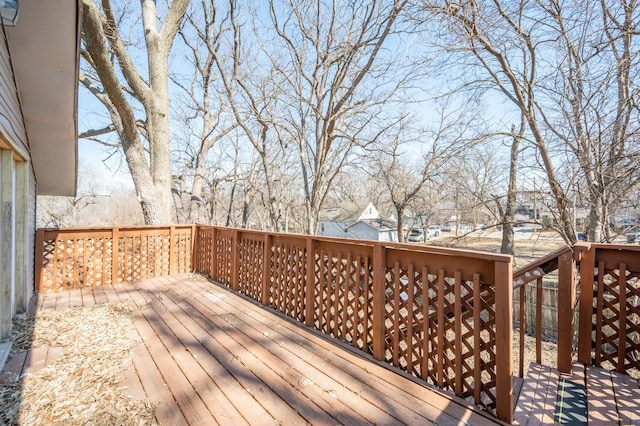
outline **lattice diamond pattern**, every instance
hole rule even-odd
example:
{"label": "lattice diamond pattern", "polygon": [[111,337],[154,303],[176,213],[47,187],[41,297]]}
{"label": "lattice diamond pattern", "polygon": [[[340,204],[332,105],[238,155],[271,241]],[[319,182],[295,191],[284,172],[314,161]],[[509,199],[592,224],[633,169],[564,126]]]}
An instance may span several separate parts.
{"label": "lattice diamond pattern", "polygon": [[272,246],[271,292],[271,305],[285,314],[302,321],[304,318],[305,294],[305,282],[306,264],[305,247],[283,244],[279,244]]}
{"label": "lattice diamond pattern", "polygon": [[240,292],[258,301],[262,300],[261,298],[263,259],[264,242],[247,239],[241,239],[239,246],[239,263],[238,288]]}
{"label": "lattice diamond pattern", "polygon": [[[599,317],[600,325],[597,320],[593,322],[593,330],[594,346],[600,341],[600,350],[596,358],[596,365],[601,365],[606,368],[612,368],[622,372],[632,369],[640,370],[640,274],[626,271],[622,281],[622,290],[620,283],[620,269],[604,271],[602,294],[602,306],[598,307],[598,297],[596,291],[594,295],[594,316]],[[624,325],[620,325],[620,313],[623,308]],[[624,359],[620,360],[619,355],[621,346],[623,347]],[[619,341],[624,329],[624,342]],[[621,296],[623,290],[625,298],[623,303]]]}
{"label": "lattice diamond pattern", "polygon": [[215,248],[216,259],[215,264],[216,270],[213,278],[217,281],[231,287],[231,269],[232,247],[232,235],[216,235]]}
{"label": "lattice diamond pattern", "polygon": [[368,353],[372,352],[371,344],[373,331],[372,320],[372,308],[373,294],[371,290],[372,280],[372,268],[369,258],[355,255],[322,251],[316,255],[316,287],[314,303],[314,326],[323,332],[345,341]]}
{"label": "lattice diamond pattern", "polygon": [[[386,361],[443,388],[450,389],[463,397],[474,397],[475,386],[480,386],[481,398],[476,402],[486,404],[489,409],[495,407],[495,340],[495,314],[494,310],[495,294],[493,287],[483,286],[479,301],[474,301],[474,282],[460,280],[450,276],[429,274],[427,269],[415,270],[412,266],[404,267],[397,264],[386,269],[385,291],[386,297],[385,313],[386,341],[385,357]],[[480,371],[476,373],[475,364],[476,344],[480,355]],[[480,327],[480,342],[475,341],[475,327]],[[478,309],[479,324],[474,324],[474,309]],[[437,322],[441,310],[442,323]],[[476,375],[481,382],[476,384]]]}

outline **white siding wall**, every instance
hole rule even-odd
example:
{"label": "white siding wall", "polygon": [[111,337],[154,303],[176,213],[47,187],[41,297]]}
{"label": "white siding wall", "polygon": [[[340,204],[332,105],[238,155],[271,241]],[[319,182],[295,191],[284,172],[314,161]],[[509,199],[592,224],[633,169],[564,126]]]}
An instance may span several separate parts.
{"label": "white siding wall", "polygon": [[393,230],[387,230],[383,231],[379,231],[379,241],[396,242],[398,242],[397,231]]}

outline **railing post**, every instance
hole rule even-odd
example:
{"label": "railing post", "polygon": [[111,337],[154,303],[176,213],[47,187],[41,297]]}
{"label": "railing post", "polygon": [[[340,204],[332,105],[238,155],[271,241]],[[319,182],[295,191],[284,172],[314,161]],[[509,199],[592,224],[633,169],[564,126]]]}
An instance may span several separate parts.
{"label": "railing post", "polygon": [[239,261],[239,252],[238,248],[240,241],[239,231],[236,229],[234,229],[232,234],[231,261],[231,286],[232,290],[237,291],[238,289]]}
{"label": "railing post", "polygon": [[189,270],[192,272],[197,272],[198,256],[197,258],[198,241],[199,237],[198,232],[198,227],[194,224],[192,224],[191,229],[191,255],[190,266]]}
{"label": "railing post", "polygon": [[376,243],[373,247],[373,305],[372,309],[373,323],[372,340],[373,338],[373,356],[379,360],[384,360],[385,350],[385,306],[386,302],[385,291],[386,269],[386,250],[384,244]]}
{"label": "railing post", "polygon": [[212,227],[210,237],[210,244],[211,244],[209,252],[210,256],[209,260],[209,276],[212,280],[217,281],[217,276],[215,268],[216,268],[216,254],[217,256],[216,249],[217,249],[216,242],[217,227]]}
{"label": "railing post", "polygon": [[512,345],[513,341],[512,322],[512,295],[513,291],[512,284],[512,262],[495,262],[495,289],[496,355],[496,415],[509,423],[513,423],[513,392]]}
{"label": "railing post", "polygon": [[112,285],[118,284],[118,279],[119,251],[119,228],[115,227],[112,230],[112,276],[111,281]]}
{"label": "railing post", "polygon": [[271,275],[271,268],[272,258],[271,254],[272,242],[272,236],[266,232],[264,236],[263,253],[262,283],[261,294],[261,303],[265,306],[269,304],[270,293]]}
{"label": "railing post", "polygon": [[558,259],[558,290],[557,294],[558,318],[558,336],[557,334],[558,347],[557,362],[558,370],[565,373],[571,373],[572,357],[573,335],[575,297],[575,284],[574,280],[575,274],[574,267],[573,252],[569,251],[561,255]]}
{"label": "railing post", "polygon": [[314,323],[314,305],[316,285],[315,280],[316,275],[315,266],[315,240],[309,235],[306,242],[306,270],[305,293],[305,324],[310,327],[313,327]]}
{"label": "railing post", "polygon": [[40,295],[43,291],[43,279],[44,257],[44,229],[37,229],[36,240],[35,265],[35,272],[36,292]]}
{"label": "railing post", "polygon": [[175,253],[177,246],[175,243],[175,227],[171,225],[170,229],[170,233],[169,256],[169,275],[171,276],[175,275],[176,265],[176,257]]}
{"label": "railing post", "polygon": [[578,361],[587,365],[591,364],[592,329],[593,327],[592,321],[593,311],[593,292],[595,269],[595,247],[589,246],[587,250],[583,253],[580,265],[580,291],[579,314],[579,329],[578,352]]}

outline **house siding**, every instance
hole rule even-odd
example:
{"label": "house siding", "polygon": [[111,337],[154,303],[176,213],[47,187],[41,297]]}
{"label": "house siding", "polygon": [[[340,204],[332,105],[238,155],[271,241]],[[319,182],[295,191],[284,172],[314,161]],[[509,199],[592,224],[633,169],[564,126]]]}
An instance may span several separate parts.
{"label": "house siding", "polygon": [[365,223],[361,222],[353,225],[348,229],[347,237],[350,238],[362,239],[371,240],[379,240],[379,235],[378,231]]}
{"label": "house siding", "polygon": [[[26,310],[34,292],[34,257],[35,237],[36,179],[31,165],[23,116],[19,100],[4,28],[0,27],[0,216],[0,240],[3,244],[0,248],[0,299],[0,340],[9,338],[11,334],[11,317]],[[0,365],[5,358],[5,354],[0,354]]]}
{"label": "house siding", "polygon": [[5,140],[10,146],[6,147],[12,149],[21,159],[28,160],[27,138],[21,110],[15,81],[9,53],[7,47],[6,33],[2,27],[0,27],[0,131],[3,135]]}
{"label": "house siding", "polygon": [[349,224],[344,222],[333,221],[327,220],[321,220],[319,223],[319,235],[325,236],[336,237],[347,237],[345,230]]}

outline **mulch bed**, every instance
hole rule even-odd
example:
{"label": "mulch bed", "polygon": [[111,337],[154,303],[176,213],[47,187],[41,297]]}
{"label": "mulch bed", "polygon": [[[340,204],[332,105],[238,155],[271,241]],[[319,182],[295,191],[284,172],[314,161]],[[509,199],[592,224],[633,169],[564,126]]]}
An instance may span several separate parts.
{"label": "mulch bed", "polygon": [[132,327],[131,317],[134,311],[125,303],[110,303],[105,305],[56,311],[42,311],[34,315],[18,315],[14,320],[14,340],[12,356],[31,349],[44,347],[55,348],[62,353],[57,359],[35,373],[10,378],[0,385],[0,424],[19,424],[30,425],[49,424],[84,425],[89,424],[146,425],[154,423],[154,410],[151,403],[130,398],[127,394],[124,377],[127,371],[134,375],[131,365],[131,343],[126,334]]}

